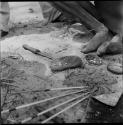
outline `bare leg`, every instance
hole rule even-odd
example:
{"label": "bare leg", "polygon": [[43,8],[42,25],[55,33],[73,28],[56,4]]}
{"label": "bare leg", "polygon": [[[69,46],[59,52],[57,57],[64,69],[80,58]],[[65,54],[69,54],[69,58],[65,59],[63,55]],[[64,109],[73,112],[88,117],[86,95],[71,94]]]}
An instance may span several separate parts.
{"label": "bare leg", "polygon": [[67,16],[69,15],[73,18],[78,20],[89,28],[95,30],[96,34],[95,35],[89,42],[89,44],[88,44],[82,48],[82,52],[86,53],[97,50],[97,49],[103,42],[107,40],[108,36],[108,30],[105,26],[89,13],[87,11],[91,10],[90,9],[86,9],[86,10],[81,6],[83,5],[81,2],[81,4],[77,2],[73,1],[71,2],[51,2],[52,5]]}

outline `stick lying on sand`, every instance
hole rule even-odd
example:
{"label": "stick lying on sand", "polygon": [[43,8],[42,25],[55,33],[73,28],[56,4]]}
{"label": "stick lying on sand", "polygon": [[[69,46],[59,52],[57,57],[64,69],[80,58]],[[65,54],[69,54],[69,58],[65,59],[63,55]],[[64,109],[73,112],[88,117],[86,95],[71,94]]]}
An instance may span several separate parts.
{"label": "stick lying on sand", "polygon": [[46,99],[38,101],[31,103],[19,106],[11,109],[5,110],[2,111],[1,114],[4,113],[5,113],[13,111],[24,108],[38,104],[42,103],[55,99],[63,97],[70,95],[79,93],[85,91],[85,89],[75,92],[70,92],[72,93],[65,94],[58,96],[53,97]]}
{"label": "stick lying on sand", "polygon": [[33,53],[47,58],[51,60],[55,60],[54,59],[53,57],[48,55],[48,54],[45,53],[40,51],[39,49],[35,49],[35,48],[28,46],[30,45],[24,44],[23,47],[25,50],[28,50]]}
{"label": "stick lying on sand", "polygon": [[[24,123],[29,121],[37,117],[39,117],[39,116],[44,114],[48,112],[61,106],[71,102],[80,98],[81,97],[85,96],[84,95],[80,95],[76,97],[68,100],[64,102],[54,106],[50,108],[39,113],[33,117],[29,117],[24,120],[21,121],[21,123]],[[87,94],[86,92],[86,95],[90,93],[89,91]]]}
{"label": "stick lying on sand", "polygon": [[69,109],[78,104],[86,99],[90,97],[90,95],[88,95],[86,96],[80,100],[73,104],[69,106],[68,106],[59,112],[53,115],[47,119],[41,122],[41,123],[45,123],[49,121],[55,117]]}
{"label": "stick lying on sand", "polygon": [[11,93],[12,94],[22,93],[35,92],[43,92],[41,91],[45,92],[52,91],[62,90],[66,90],[79,89],[83,89],[87,87],[87,86],[82,87],[80,86],[76,87],[70,87],[56,88],[46,89],[42,90],[44,89],[36,90],[23,91]]}

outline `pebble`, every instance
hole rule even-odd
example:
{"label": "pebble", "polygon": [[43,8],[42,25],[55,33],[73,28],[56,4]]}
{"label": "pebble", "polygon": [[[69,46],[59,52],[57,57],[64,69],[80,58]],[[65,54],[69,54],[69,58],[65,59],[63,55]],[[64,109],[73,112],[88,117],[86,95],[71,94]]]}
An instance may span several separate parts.
{"label": "pebble", "polygon": [[107,70],[113,73],[118,75],[123,74],[123,65],[119,63],[109,63],[107,66]]}

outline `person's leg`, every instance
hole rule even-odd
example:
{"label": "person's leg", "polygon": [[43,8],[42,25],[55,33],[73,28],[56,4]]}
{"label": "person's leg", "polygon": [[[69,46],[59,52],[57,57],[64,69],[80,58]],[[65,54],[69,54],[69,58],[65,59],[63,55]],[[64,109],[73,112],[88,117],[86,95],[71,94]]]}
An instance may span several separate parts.
{"label": "person's leg", "polygon": [[98,20],[100,20],[101,17],[99,16],[98,12],[95,7],[91,2],[87,1],[78,1],[78,4],[89,13]]}
{"label": "person's leg", "polygon": [[0,26],[1,36],[2,36],[6,35],[9,30],[8,25],[10,15],[10,11],[8,2],[0,2]]}
{"label": "person's leg", "polygon": [[[97,19],[100,19],[100,17],[94,6],[91,2],[87,1],[77,1],[79,5],[83,8],[93,16]],[[61,18],[61,22],[63,18],[63,21],[65,18],[66,21],[70,19],[69,18],[72,20],[74,21],[72,22],[76,22],[71,16],[69,13],[66,18],[65,16],[62,12],[61,15],[58,17],[57,15],[59,21]],[[52,13],[50,14],[54,17],[56,17],[56,14]],[[69,3],[75,5],[74,2],[71,2]],[[54,6],[53,2],[49,2],[53,5]],[[57,11],[58,11],[58,9],[54,9]],[[50,19],[53,20],[53,19],[54,18]],[[57,17],[56,20],[57,22]],[[57,8],[57,7],[56,6],[56,8]],[[67,14],[67,13],[66,12],[66,14]]]}
{"label": "person's leg", "polygon": [[[89,7],[89,5],[90,4],[86,3],[87,5],[83,7],[83,3],[81,3],[74,1],[70,1],[72,2],[50,2],[53,6],[63,13],[67,16],[69,15],[69,17],[74,18],[76,20],[78,20],[83,24],[89,28],[94,30],[96,33],[94,37],[89,41],[89,44],[88,44],[82,48],[82,52],[86,53],[97,50],[97,49],[103,42],[107,40],[108,36],[108,30],[106,26],[105,26],[95,18],[97,16],[93,17],[89,12],[86,11],[90,11],[90,7],[88,10],[88,8],[84,9],[86,8],[84,7]],[[94,15],[95,11],[94,13],[95,9],[93,12],[93,9],[92,8],[93,14]]]}

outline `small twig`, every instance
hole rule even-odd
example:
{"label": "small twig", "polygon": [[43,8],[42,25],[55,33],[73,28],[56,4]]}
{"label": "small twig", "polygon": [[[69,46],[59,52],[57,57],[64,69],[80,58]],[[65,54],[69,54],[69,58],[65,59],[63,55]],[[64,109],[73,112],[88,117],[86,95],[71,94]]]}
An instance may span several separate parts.
{"label": "small twig", "polygon": [[2,79],[1,77],[0,82],[0,83],[4,82],[11,83],[16,82],[14,80],[10,79]]}
{"label": "small twig", "polygon": [[[48,91],[55,90],[62,90],[75,89],[83,89],[87,87],[88,86],[81,87],[83,86],[79,86],[77,87],[69,87],[57,88],[48,89]],[[46,91],[47,91],[47,90],[46,89]]]}
{"label": "small twig", "polygon": [[84,91],[85,90],[79,90],[81,91],[73,92],[66,94],[58,96],[53,97],[43,100],[38,101],[31,103],[23,105],[10,109],[5,110],[1,112],[1,114],[9,112],[20,109],[32,106],[38,104],[42,103],[55,99],[63,97],[70,95],[76,94]]}
{"label": "small twig", "polygon": [[1,107],[2,110],[3,108],[4,107],[7,96],[7,95],[9,91],[8,87],[7,86],[6,94],[5,94],[3,103]]}
{"label": "small twig", "polygon": [[54,53],[56,53],[56,54],[61,52],[67,50],[67,48],[64,48],[60,50]]}
{"label": "small twig", "polygon": [[1,86],[4,85],[10,86],[19,87],[17,86],[12,84],[6,83],[2,83]]}
{"label": "small twig", "polygon": [[41,91],[45,92],[52,91],[62,90],[66,90],[79,89],[83,89],[87,87],[87,86],[82,87],[78,86],[80,87],[70,87],[56,88],[46,89],[42,90],[44,89],[36,90],[23,91],[11,93],[12,94],[24,93],[37,92],[43,92]]}
{"label": "small twig", "polygon": [[68,106],[59,112],[53,115],[47,119],[41,122],[41,123],[45,123],[49,121],[55,117],[69,109],[78,104],[86,99],[90,97],[90,95],[89,95],[85,97],[73,104],[69,106]]}

